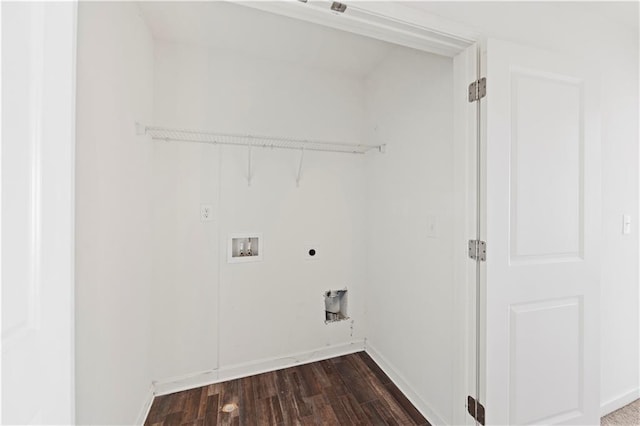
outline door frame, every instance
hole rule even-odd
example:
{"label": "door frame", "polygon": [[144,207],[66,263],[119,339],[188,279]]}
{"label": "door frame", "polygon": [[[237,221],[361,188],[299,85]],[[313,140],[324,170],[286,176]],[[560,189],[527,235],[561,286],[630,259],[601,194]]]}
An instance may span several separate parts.
{"label": "door frame", "polygon": [[[6,371],[2,371],[6,359],[5,354],[15,350],[26,337],[38,335],[36,358],[41,365],[26,364],[21,367],[33,374],[31,378],[38,381],[45,396],[34,402],[34,410],[28,414],[31,424],[51,423],[75,424],[75,312],[74,303],[75,239],[75,117],[77,0],[64,3],[18,3],[13,6],[28,8],[22,17],[30,23],[23,28],[29,40],[22,48],[31,62],[27,70],[29,81],[24,83],[31,96],[7,99],[0,80],[0,98],[3,103],[27,103],[29,111],[25,126],[9,128],[0,117],[0,127],[3,136],[0,158],[7,162],[8,146],[12,146],[12,153],[21,152],[23,163],[31,176],[28,202],[7,200],[6,187],[16,176],[0,162],[1,203],[3,222],[8,204],[31,219],[27,226],[17,226],[18,230],[11,237],[7,236],[7,223],[0,223],[0,255],[8,254],[16,239],[27,240],[30,250],[28,255],[13,257],[28,266],[28,272],[9,272],[1,259],[2,285],[30,286],[27,296],[28,312],[15,326],[3,329],[0,346],[3,362],[0,366],[0,381],[4,390],[0,399],[0,419],[9,423],[15,422],[16,412],[11,412],[9,404],[3,407],[2,400],[10,393],[5,386],[21,386],[22,380],[16,380],[8,384]],[[7,15],[8,5],[0,2],[0,29]]]}
{"label": "door frame", "polygon": [[[484,236],[484,226],[477,221],[478,208],[482,206],[480,217],[484,217],[485,180],[479,174],[484,168],[484,137],[478,134],[478,118],[482,124],[485,117],[478,114],[480,102],[467,102],[467,88],[470,82],[477,80],[484,65],[481,54],[486,37],[466,26],[428,13],[410,6],[388,2],[346,3],[348,9],[343,13],[330,10],[331,2],[317,1],[246,2],[235,0],[238,4],[264,11],[428,52],[453,58],[453,85],[459,96],[454,96],[454,185],[456,196],[454,200],[455,222],[463,225],[456,228],[454,236],[457,245],[454,258],[454,296],[455,310],[453,317],[456,334],[453,375],[453,408],[452,419],[454,424],[474,424],[473,420],[466,410],[466,395],[472,395],[475,399],[484,393],[482,387],[484,374],[483,357],[476,359],[476,318],[482,318],[476,315],[477,263],[468,259],[466,241],[476,238],[476,227]],[[483,289],[485,281],[482,274],[478,287]],[[482,341],[484,323],[479,323]],[[414,393],[403,389],[410,399]],[[484,305],[484,299],[480,299],[480,310]],[[414,405],[428,409],[415,401]],[[476,386],[477,377],[481,385]],[[483,133],[485,126],[480,126]]]}

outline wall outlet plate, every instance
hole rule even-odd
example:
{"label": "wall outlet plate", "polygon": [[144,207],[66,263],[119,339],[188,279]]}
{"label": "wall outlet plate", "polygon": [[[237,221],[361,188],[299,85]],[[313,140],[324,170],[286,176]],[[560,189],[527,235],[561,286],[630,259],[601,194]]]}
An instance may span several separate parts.
{"label": "wall outlet plate", "polygon": [[631,216],[627,214],[624,214],[623,217],[623,235],[627,235],[631,234]]}
{"label": "wall outlet plate", "polygon": [[213,206],[209,204],[201,204],[200,207],[200,219],[202,222],[206,222],[213,221]]}

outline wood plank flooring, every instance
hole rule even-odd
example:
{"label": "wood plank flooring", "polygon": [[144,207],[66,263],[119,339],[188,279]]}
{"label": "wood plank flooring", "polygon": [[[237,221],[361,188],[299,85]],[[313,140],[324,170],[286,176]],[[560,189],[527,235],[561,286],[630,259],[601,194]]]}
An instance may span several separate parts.
{"label": "wood plank flooring", "polygon": [[[195,426],[222,425],[253,426],[272,425],[430,425],[427,421],[391,381],[375,362],[364,351],[344,356],[202,387],[155,398],[145,423],[146,426],[191,425]],[[229,413],[222,411],[223,405],[236,403],[238,408]]]}

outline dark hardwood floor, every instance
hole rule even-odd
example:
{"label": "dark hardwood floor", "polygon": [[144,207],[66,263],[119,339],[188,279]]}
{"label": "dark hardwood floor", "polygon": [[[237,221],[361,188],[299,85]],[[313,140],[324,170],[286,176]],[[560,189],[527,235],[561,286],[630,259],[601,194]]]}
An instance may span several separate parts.
{"label": "dark hardwood floor", "polygon": [[[155,398],[145,424],[157,426],[164,425],[236,425],[240,426],[259,425],[430,425],[427,421],[364,351],[353,354],[193,389]],[[223,412],[224,404],[236,404],[237,408],[231,412]]]}

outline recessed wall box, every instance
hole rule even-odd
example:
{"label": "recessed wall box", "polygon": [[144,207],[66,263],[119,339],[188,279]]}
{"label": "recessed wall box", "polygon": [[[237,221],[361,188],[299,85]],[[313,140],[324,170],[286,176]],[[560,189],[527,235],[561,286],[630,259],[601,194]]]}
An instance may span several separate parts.
{"label": "recessed wall box", "polygon": [[347,314],[347,289],[340,290],[329,290],[324,293],[325,309],[325,323],[329,323],[344,320],[349,318]]}
{"label": "recessed wall box", "polygon": [[233,234],[228,237],[228,263],[241,263],[246,262],[261,261],[263,257],[264,245],[264,240],[261,233],[245,233],[241,234]]}

